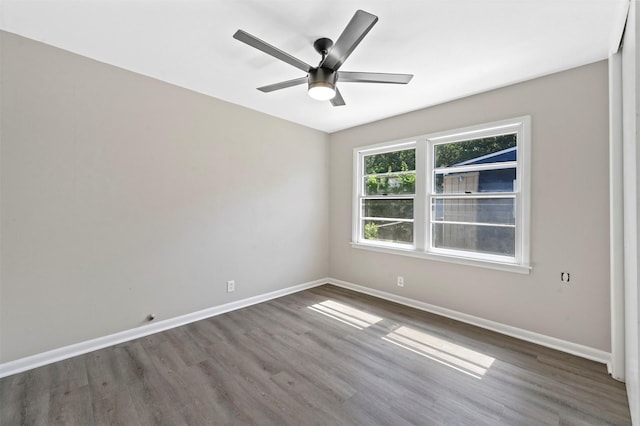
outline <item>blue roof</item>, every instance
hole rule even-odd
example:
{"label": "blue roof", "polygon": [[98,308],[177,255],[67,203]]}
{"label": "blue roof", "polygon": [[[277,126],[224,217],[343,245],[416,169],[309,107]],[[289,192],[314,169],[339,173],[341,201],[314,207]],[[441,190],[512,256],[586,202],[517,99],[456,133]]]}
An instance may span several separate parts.
{"label": "blue roof", "polygon": [[504,150],[482,156],[475,158],[462,162],[452,165],[456,166],[473,165],[500,162],[517,161],[517,146],[510,148]]}

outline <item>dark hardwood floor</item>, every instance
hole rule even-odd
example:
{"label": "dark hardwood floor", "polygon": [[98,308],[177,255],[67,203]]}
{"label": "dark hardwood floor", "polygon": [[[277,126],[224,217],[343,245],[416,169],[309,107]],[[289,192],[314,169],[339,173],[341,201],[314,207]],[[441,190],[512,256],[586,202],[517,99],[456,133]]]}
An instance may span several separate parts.
{"label": "dark hardwood floor", "polygon": [[631,424],[624,384],[609,378],[604,365],[372,297],[326,285],[11,376],[0,380],[0,425],[180,425],[238,424],[355,425],[571,425]]}

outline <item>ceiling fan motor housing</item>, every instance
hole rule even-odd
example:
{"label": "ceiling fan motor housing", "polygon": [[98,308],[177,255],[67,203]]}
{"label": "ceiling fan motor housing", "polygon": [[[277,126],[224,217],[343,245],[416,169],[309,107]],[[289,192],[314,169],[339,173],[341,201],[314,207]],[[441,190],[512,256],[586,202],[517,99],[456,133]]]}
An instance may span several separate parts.
{"label": "ceiling fan motor housing", "polygon": [[323,84],[328,84],[334,87],[337,80],[338,73],[329,69],[319,67],[321,68],[312,69],[309,73],[309,88],[313,85],[325,83]]}

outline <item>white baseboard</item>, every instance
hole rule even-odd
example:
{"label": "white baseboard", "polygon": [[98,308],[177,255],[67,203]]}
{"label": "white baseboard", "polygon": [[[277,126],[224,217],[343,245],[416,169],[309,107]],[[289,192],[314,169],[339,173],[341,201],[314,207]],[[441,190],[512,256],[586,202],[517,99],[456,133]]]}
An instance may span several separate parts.
{"label": "white baseboard", "polygon": [[400,296],[340,280],[328,278],[327,282],[334,285],[394,302],[407,306],[480,327],[523,340],[595,361],[605,364],[609,367],[611,357],[610,353],[597,349],[548,336],[474,316]]}
{"label": "white baseboard", "polygon": [[232,302],[135,328],[59,348],[0,364],[0,378],[87,353],[110,346],[142,337],[260,303],[328,283],[355,291],[456,320],[506,335],[602,363],[610,367],[611,353],[507,325],[389,293],[340,280],[329,278],[325,278],[289,287],[268,293]]}
{"label": "white baseboard", "polygon": [[183,315],[127,330],[66,346],[8,362],[0,364],[0,378],[80,355],[110,346],[156,333],[197,321],[229,312],[280,297],[327,283],[327,279],[320,279],[264,294],[232,302]]}

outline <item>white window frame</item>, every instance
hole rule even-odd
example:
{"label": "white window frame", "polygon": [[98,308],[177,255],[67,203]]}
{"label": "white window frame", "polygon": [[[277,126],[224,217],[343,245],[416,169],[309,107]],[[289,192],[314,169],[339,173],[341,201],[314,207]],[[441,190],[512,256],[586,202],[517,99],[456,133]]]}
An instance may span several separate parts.
{"label": "white window frame", "polygon": [[[415,250],[416,228],[416,214],[415,209],[418,190],[417,185],[418,176],[416,176],[416,189],[414,194],[402,194],[382,196],[378,195],[366,195],[364,189],[363,177],[367,175],[364,172],[364,160],[366,156],[398,151],[407,150],[416,148],[416,141],[403,141],[401,142],[387,143],[370,146],[355,151],[354,158],[354,170],[358,170],[355,175],[354,210],[353,242],[357,241],[367,244],[373,244],[377,246],[392,248],[396,248],[402,250]],[[362,204],[364,199],[412,199],[414,203],[413,233],[414,239],[414,243],[397,243],[381,241],[372,241],[364,239],[364,230],[362,224],[365,218],[361,217]],[[416,169],[417,167],[417,153],[416,151]],[[400,173],[392,172],[394,175]]]}
{"label": "white window frame", "polygon": [[[530,273],[530,195],[531,191],[530,160],[530,148],[531,119],[529,115],[416,137],[410,139],[353,148],[353,170],[352,247],[380,252],[489,268],[526,274]],[[506,134],[517,133],[516,186],[513,193],[505,193],[516,198],[516,226],[515,256],[511,257],[431,247],[431,197],[442,195],[433,193],[433,149],[435,145]],[[416,180],[414,202],[414,244],[405,244],[364,240],[361,225],[361,202],[364,188],[360,182],[363,171],[363,160],[365,156],[380,153],[396,151],[414,147],[416,151]]]}

